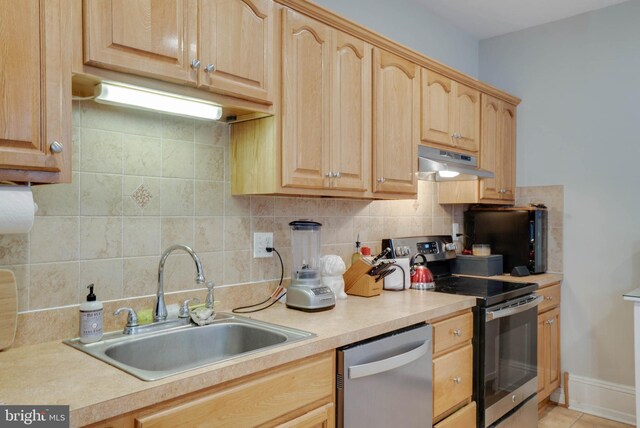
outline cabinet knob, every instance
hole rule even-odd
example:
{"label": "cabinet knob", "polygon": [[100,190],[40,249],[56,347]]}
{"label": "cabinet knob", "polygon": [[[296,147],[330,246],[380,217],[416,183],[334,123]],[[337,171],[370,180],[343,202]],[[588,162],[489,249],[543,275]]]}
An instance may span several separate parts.
{"label": "cabinet knob", "polygon": [[56,141],[53,141],[50,145],[50,151],[53,153],[61,153],[63,150],[63,146],[60,142]]}
{"label": "cabinet knob", "polygon": [[383,183],[385,182],[385,178],[384,177],[382,177],[378,179],[377,180],[378,183]]}
{"label": "cabinet knob", "polygon": [[550,319],[545,322],[549,325],[550,325],[554,324],[555,320],[554,319]]}
{"label": "cabinet knob", "polygon": [[211,73],[215,71],[216,69],[214,65],[212,64],[207,64],[204,69],[205,72],[207,73]]}
{"label": "cabinet knob", "polygon": [[326,179],[327,178],[329,178],[333,177],[333,174],[330,170],[329,172],[325,174]]}
{"label": "cabinet knob", "polygon": [[457,330],[453,330],[453,332],[452,332],[454,336],[460,337],[462,334],[462,330],[460,329],[455,329]]}
{"label": "cabinet knob", "polygon": [[545,299],[549,301],[553,300],[553,296],[546,296]]}
{"label": "cabinet knob", "polygon": [[337,172],[333,174],[333,177],[336,178],[341,178],[341,173],[339,172]]}
{"label": "cabinet knob", "polygon": [[200,67],[201,63],[201,61],[197,59],[193,59],[191,63],[191,68],[194,69],[198,69]]}
{"label": "cabinet knob", "polygon": [[461,377],[453,377],[451,380],[456,384],[460,384],[461,382]]}

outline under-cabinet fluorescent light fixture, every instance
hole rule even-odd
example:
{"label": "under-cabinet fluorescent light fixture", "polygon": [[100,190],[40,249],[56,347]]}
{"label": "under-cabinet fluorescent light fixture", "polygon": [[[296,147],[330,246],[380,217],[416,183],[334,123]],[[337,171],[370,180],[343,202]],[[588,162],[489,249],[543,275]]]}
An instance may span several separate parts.
{"label": "under-cabinet fluorescent light fixture", "polygon": [[145,110],[162,112],[185,117],[189,117],[210,120],[219,120],[222,115],[222,107],[207,101],[131,85],[104,81],[97,85],[95,91],[95,101],[104,104],[123,106]]}
{"label": "under-cabinet fluorescent light fixture", "polygon": [[456,171],[446,170],[439,170],[441,171],[437,171],[437,173],[440,177],[445,178],[452,178],[456,177],[461,174],[460,173]]}

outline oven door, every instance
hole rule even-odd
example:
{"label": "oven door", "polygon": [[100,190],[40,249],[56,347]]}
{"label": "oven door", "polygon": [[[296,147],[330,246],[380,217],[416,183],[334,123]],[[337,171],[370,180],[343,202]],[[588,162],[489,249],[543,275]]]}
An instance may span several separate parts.
{"label": "oven door", "polygon": [[537,391],[537,306],[544,299],[540,296],[530,294],[481,310],[481,320],[484,320],[484,351],[481,377],[484,385],[484,426],[489,426],[513,409],[517,407]]}

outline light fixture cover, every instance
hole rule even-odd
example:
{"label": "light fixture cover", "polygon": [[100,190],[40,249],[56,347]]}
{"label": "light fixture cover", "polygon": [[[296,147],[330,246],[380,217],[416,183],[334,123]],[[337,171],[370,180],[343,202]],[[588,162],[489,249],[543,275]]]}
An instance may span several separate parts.
{"label": "light fixture cover", "polygon": [[126,106],[145,110],[162,112],[180,116],[211,120],[219,120],[222,115],[222,107],[207,101],[183,96],[166,92],[154,90],[136,86],[112,82],[103,81],[95,87],[95,101],[99,103],[122,106]]}

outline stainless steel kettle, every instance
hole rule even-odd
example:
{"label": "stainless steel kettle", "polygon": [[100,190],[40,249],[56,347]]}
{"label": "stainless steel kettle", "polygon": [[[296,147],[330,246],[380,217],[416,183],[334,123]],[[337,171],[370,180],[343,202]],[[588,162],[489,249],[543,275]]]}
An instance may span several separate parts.
{"label": "stainless steel kettle", "polygon": [[[422,253],[418,253],[410,258],[410,270],[411,288],[414,289],[422,290],[435,288],[435,285],[432,272],[428,269],[426,256]],[[417,258],[422,258],[422,263],[417,262]]]}

